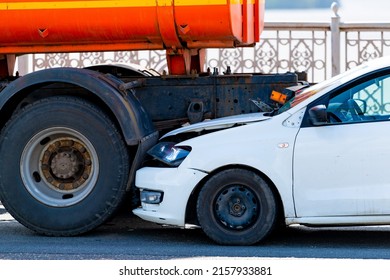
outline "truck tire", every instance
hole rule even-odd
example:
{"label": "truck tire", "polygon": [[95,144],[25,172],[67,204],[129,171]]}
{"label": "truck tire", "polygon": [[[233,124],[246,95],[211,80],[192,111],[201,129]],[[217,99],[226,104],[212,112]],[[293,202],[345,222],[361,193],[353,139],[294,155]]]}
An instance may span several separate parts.
{"label": "truck tire", "polygon": [[59,96],[43,99],[25,107],[11,118],[2,131],[0,141],[0,198],[8,212],[23,225],[41,234],[53,236],[69,236],[81,234],[91,230],[105,222],[115,212],[124,196],[129,174],[129,157],[126,145],[113,122],[96,106],[80,98],[65,96]]}
{"label": "truck tire", "polygon": [[252,245],[262,240],[271,232],[275,225],[277,220],[277,204],[273,193],[266,181],[262,179],[259,175],[251,171],[243,169],[228,169],[220,172],[214,175],[205,183],[198,196],[197,209],[197,214],[200,225],[207,236],[219,244],[228,245]]}

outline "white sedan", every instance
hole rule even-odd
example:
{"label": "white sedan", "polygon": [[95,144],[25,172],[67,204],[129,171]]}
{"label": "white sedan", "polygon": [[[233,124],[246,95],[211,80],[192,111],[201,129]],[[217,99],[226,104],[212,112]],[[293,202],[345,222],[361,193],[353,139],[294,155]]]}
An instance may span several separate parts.
{"label": "white sedan", "polygon": [[281,222],[286,225],[298,224],[318,226],[341,225],[375,225],[390,224],[390,166],[390,58],[383,58],[355,68],[331,79],[307,88],[296,94],[276,111],[229,117],[200,123],[181,128],[166,134],[148,154],[155,159],[147,166],[139,170],[136,175],[136,186],[140,189],[142,206],[132,211],[138,216],[148,221],[184,227],[188,224],[200,225],[206,235],[220,244],[243,245],[254,244],[264,239]]}

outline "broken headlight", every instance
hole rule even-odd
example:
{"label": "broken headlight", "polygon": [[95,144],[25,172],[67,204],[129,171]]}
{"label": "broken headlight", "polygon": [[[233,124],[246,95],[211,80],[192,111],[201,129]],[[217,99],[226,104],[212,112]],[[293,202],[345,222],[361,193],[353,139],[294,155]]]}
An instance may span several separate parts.
{"label": "broken headlight", "polygon": [[191,150],[191,148],[187,146],[176,146],[176,143],[170,142],[160,142],[149,150],[148,153],[151,156],[155,159],[160,161],[172,167],[178,167],[182,162],[189,154]]}

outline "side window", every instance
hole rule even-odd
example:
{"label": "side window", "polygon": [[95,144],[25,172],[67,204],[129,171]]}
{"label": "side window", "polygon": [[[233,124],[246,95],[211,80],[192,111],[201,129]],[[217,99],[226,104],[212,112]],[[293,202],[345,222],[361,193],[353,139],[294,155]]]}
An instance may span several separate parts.
{"label": "side window", "polygon": [[340,123],[360,122],[382,120],[388,120],[390,117],[390,74],[382,77],[372,79],[351,88],[338,94],[330,99],[327,109],[330,123]]}

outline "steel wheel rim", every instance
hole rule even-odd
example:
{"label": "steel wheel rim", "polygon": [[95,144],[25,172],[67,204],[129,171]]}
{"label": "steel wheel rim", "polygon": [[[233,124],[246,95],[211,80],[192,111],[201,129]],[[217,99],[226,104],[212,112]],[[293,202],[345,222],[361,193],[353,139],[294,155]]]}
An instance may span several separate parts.
{"label": "steel wheel rim", "polygon": [[21,156],[20,169],[22,180],[27,191],[38,201],[46,205],[57,207],[65,207],[76,204],[86,198],[93,189],[96,183],[99,171],[99,165],[97,153],[90,141],[80,133],[75,130],[64,127],[54,127],[42,131],[33,136],[26,145]]}
{"label": "steel wheel rim", "polygon": [[239,185],[234,185],[224,188],[216,197],[214,207],[215,216],[220,224],[226,228],[233,230],[244,230],[252,226],[258,218],[260,214],[260,205],[258,200],[252,191],[245,186]]}

